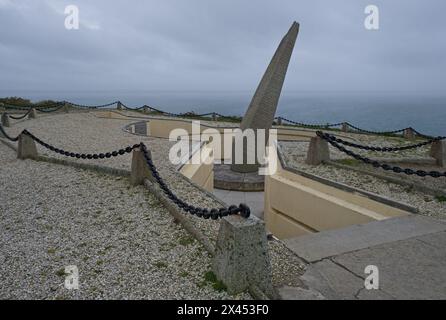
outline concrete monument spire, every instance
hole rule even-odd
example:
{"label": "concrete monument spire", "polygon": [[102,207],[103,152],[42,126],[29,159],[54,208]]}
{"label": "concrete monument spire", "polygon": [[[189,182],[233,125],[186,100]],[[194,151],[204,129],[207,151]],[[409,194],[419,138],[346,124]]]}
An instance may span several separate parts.
{"label": "concrete monument spire", "polygon": [[[265,129],[267,134],[272,125],[276,111],[282,88],[292,53],[299,30],[299,24],[294,21],[289,30],[280,43],[274,55],[259,84],[240,126],[241,130],[252,129]],[[258,170],[258,164],[231,164],[231,170],[238,172],[253,172]],[[244,145],[244,159],[247,159],[247,149]]]}

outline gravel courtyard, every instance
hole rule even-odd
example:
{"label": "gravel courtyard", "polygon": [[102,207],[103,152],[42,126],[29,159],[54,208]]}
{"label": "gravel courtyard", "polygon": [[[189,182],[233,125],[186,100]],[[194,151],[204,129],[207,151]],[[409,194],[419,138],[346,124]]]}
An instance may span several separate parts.
{"label": "gravel courtyard", "polygon": [[[7,299],[247,299],[252,298],[247,294],[231,296],[215,287],[212,282],[205,280],[205,274],[211,270],[212,259],[201,244],[192,238],[181,226],[174,223],[172,217],[144,187],[131,187],[127,179],[50,163],[29,160],[18,161],[14,151],[0,142],[0,233],[0,299]],[[60,114],[47,116],[40,113],[37,119],[22,121],[12,121],[12,126],[6,130],[11,135],[17,135],[25,128],[46,142],[68,151],[94,153],[111,151],[143,141],[151,150],[155,163],[171,188],[182,198],[195,205],[205,207],[220,207],[219,203],[200,189],[181,177],[166,159],[171,145],[168,140],[136,136],[121,130],[125,125],[136,121],[102,119],[91,113]],[[300,286],[299,276],[304,272],[304,264],[279,241],[269,241],[274,286],[287,285]],[[218,233],[219,222],[189,216],[195,225],[214,243]],[[71,160],[98,164],[130,171],[131,154],[115,158],[100,160]],[[75,265],[79,268],[80,290],[68,290],[64,288],[64,266]],[[54,157],[63,157],[38,146],[38,153]]]}

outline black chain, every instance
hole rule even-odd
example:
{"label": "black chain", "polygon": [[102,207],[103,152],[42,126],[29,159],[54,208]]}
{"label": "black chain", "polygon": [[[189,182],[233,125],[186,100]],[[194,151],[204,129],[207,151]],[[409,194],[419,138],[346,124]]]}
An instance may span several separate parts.
{"label": "black chain", "polygon": [[8,135],[1,124],[0,125],[0,131],[4,136],[7,139],[14,142],[18,141],[19,137],[20,136],[15,137],[12,137]]}
{"label": "black chain", "polygon": [[84,105],[73,103],[68,101],[64,101],[62,102],[76,107],[82,108],[95,109],[108,107],[114,105],[118,103],[120,101],[115,101],[107,104],[99,105],[90,106],[88,105]]}
{"label": "black chain", "polygon": [[50,110],[42,109],[38,109],[39,112],[49,113],[58,111],[59,110],[65,106],[62,104],[54,109]]}
{"label": "black chain", "polygon": [[424,142],[412,145],[405,146],[399,147],[385,147],[367,146],[354,143],[338,138],[335,136],[327,133],[323,133],[324,139],[328,141],[332,141],[348,146],[359,149],[372,151],[383,152],[390,152],[408,150],[418,148],[427,145],[431,144],[434,142],[446,139],[446,137],[436,137]]}
{"label": "black chain", "polygon": [[140,147],[140,144],[136,144],[116,151],[104,153],[95,154],[91,154],[77,153],[67,151],[60,149],[48,144],[41,140],[25,129],[22,133],[32,138],[36,142],[48,149],[56,153],[69,157],[80,159],[101,159],[114,157],[122,155],[132,152],[135,149]]}
{"label": "black chain", "polygon": [[357,130],[357,131],[365,133],[382,135],[389,134],[395,134],[403,132],[408,129],[413,129],[411,128],[407,128],[391,131],[373,131],[362,129],[351,124],[347,122],[345,124],[353,129]]}
{"label": "black chain", "polygon": [[313,128],[318,129],[323,128],[336,127],[341,125],[344,123],[328,123],[324,125],[322,124],[307,124],[299,122],[294,121],[286,118],[281,117],[277,117],[276,119],[280,119],[297,126],[309,128]]}
{"label": "black chain", "polygon": [[317,130],[316,134],[321,138],[325,140],[329,143],[334,147],[352,157],[365,163],[373,166],[376,168],[381,168],[387,171],[392,171],[396,173],[403,173],[409,175],[416,175],[421,177],[430,176],[436,178],[442,177],[446,177],[446,172],[431,171],[429,172],[422,170],[416,170],[408,168],[403,168],[396,166],[392,166],[388,164],[383,164],[375,160],[370,159],[357,154],[347,149],[340,145],[336,142],[331,140],[326,137],[323,132]]}
{"label": "black chain", "polygon": [[32,109],[29,109],[26,113],[21,116],[18,116],[8,115],[11,119],[18,120],[24,119],[27,116],[31,113]]}
{"label": "black chain", "polygon": [[177,206],[184,210],[184,211],[201,218],[208,219],[210,218],[214,220],[225,217],[226,216],[240,214],[241,217],[248,218],[250,215],[250,209],[247,205],[242,203],[238,206],[232,205],[227,208],[214,209],[198,208],[193,206],[178,198],[170,189],[166,184],[160,175],[151,158],[149,154],[145,145],[142,142],[140,147],[141,151],[142,151],[147,164],[149,167],[152,175],[160,187],[170,200],[174,202]]}

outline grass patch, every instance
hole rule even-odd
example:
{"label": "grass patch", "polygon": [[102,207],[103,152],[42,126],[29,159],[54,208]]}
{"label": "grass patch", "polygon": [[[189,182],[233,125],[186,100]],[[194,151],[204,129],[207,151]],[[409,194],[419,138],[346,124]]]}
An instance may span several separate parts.
{"label": "grass patch", "polygon": [[179,243],[180,244],[184,246],[187,246],[193,244],[195,240],[193,237],[189,236],[184,236],[180,238]]}
{"label": "grass patch", "polygon": [[351,166],[357,166],[359,165],[359,161],[355,159],[343,159],[336,161],[340,164]]}
{"label": "grass patch", "polygon": [[437,195],[436,197],[435,195],[435,198],[438,202],[443,203],[441,202],[446,202],[446,196],[441,195]]}
{"label": "grass patch", "polygon": [[159,269],[163,268],[167,268],[168,266],[168,264],[167,263],[162,261],[157,261],[159,262],[155,262],[153,265]]}
{"label": "grass patch", "polygon": [[65,269],[66,268],[62,268],[56,271],[56,275],[60,277],[64,277],[66,276]]}
{"label": "grass patch", "polygon": [[217,279],[217,276],[211,271],[209,271],[204,274],[204,280],[200,283],[197,286],[201,288],[209,284],[211,284],[213,289],[219,292],[226,291],[227,289],[226,285],[221,281]]}
{"label": "grass patch", "polygon": [[189,273],[187,271],[183,271],[179,274],[181,275],[179,276],[184,278],[189,276]]}

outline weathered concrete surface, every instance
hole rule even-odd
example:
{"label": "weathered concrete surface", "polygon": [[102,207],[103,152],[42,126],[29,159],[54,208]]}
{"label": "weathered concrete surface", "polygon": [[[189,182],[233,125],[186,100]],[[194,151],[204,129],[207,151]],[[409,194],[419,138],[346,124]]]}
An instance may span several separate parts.
{"label": "weathered concrete surface", "polygon": [[[249,106],[244,116],[240,126],[241,130],[252,129],[265,129],[267,133],[272,125],[289,63],[295,43],[299,30],[299,24],[294,22],[287,33],[282,40],[277,49],[267,69],[260,82]],[[237,172],[253,172],[258,170],[259,164],[232,164],[231,169]],[[243,159],[246,159],[247,147],[244,145],[243,152],[244,156]]]}
{"label": "weathered concrete surface", "polygon": [[294,238],[285,240],[286,245],[299,256],[309,262],[313,262],[337,255],[362,249],[390,242],[398,241],[414,237],[446,230],[446,223],[435,220],[425,217],[414,215],[410,215],[401,217],[372,222],[364,224],[355,225],[345,228],[321,232],[314,234]]}
{"label": "weathered concrete surface", "polygon": [[[131,171],[131,175],[130,180],[132,185],[139,185],[144,184],[144,179],[148,179],[153,182],[154,180],[150,169],[147,163],[141,150],[133,150],[132,157]],[[150,156],[151,156],[149,149],[148,151]]]}
{"label": "weathered concrete surface", "polygon": [[1,119],[1,123],[3,127],[10,127],[10,122],[8,114],[6,112],[2,114]]}
{"label": "weathered concrete surface", "polygon": [[320,164],[324,161],[329,161],[330,159],[329,149],[328,142],[321,138],[317,136],[311,138],[308,151],[307,154],[306,163],[310,165],[318,165]]}
{"label": "weathered concrete surface", "polygon": [[275,296],[272,286],[271,270],[266,233],[264,223],[257,219],[250,218],[245,220],[239,216],[230,216],[222,219],[216,245],[213,269],[218,279],[222,281],[227,287],[229,294],[239,293],[249,289],[251,286],[255,286],[267,295],[271,297]]}
{"label": "weathered concrete surface", "polygon": [[436,160],[437,164],[438,165],[442,167],[446,167],[446,140],[442,140],[440,141],[435,141],[432,145],[430,151],[430,155]]}
{"label": "weathered concrete surface", "polygon": [[[307,237],[296,238],[294,243],[287,243],[299,256],[310,262],[305,273],[301,278],[304,285],[311,294],[310,299],[319,299],[318,293],[328,299],[446,299],[446,222],[427,218],[412,216],[381,221],[328,232],[324,232]],[[370,265],[378,267],[379,289],[366,290],[364,282],[367,276],[364,269]],[[281,294],[282,298],[293,299],[305,298],[302,293],[289,290]],[[301,247],[296,252],[296,245]]]}
{"label": "weathered concrete surface", "polygon": [[38,157],[36,145],[33,139],[27,135],[26,135],[22,133],[19,137],[18,144],[17,157],[20,159],[35,159]]}

